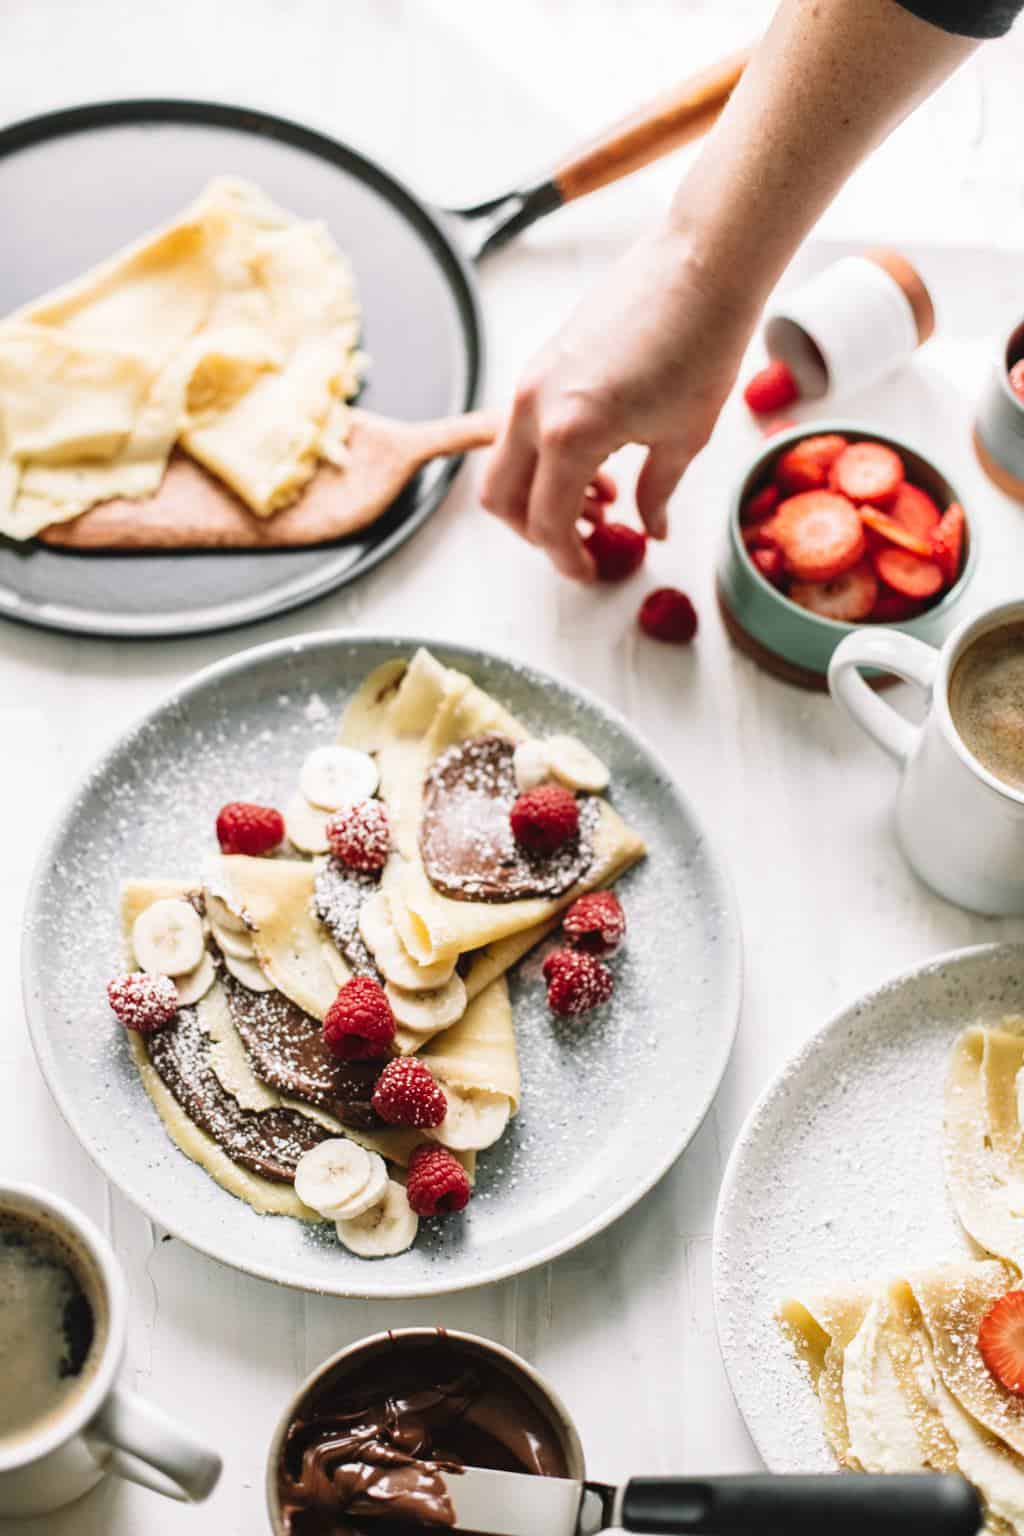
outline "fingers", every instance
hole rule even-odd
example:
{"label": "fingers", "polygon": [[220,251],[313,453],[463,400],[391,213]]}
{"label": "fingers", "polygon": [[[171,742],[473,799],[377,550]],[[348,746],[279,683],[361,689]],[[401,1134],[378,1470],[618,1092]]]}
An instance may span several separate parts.
{"label": "fingers", "polygon": [[537,457],[531,425],[522,411],[513,409],[490,457],[480,489],[481,504],[491,513],[506,523],[522,536],[526,537],[527,510]]}
{"label": "fingers", "polygon": [[650,536],[656,539],[665,539],[668,531],[667,502],[689,464],[692,455],[688,445],[668,442],[656,445],[649,450],[637,482],[636,493],[637,506],[642,520]]}
{"label": "fingers", "polygon": [[599,469],[593,475],[586,491],[587,496],[603,504],[611,504],[616,500],[618,493],[617,484],[610,474],[603,469]]}
{"label": "fingers", "polygon": [[539,458],[530,494],[527,516],[527,537],[545,550],[561,574],[573,580],[590,581],[597,575],[593,560],[582,545],[576,526],[577,515],[583,504],[585,491],[595,471],[595,459],[599,460],[604,455],[593,455],[570,442],[546,444]]}

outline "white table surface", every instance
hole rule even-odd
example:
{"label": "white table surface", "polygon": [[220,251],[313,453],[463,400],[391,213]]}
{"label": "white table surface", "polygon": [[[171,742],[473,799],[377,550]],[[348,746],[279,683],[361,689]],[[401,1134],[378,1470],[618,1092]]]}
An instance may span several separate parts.
{"label": "white table surface", "polygon": [[[384,1326],[433,1321],[483,1332],[523,1352],[554,1380],[578,1418],[593,1475],[752,1469],[758,1460],[731,1399],[714,1340],[709,1257],[716,1193],[725,1159],[753,1099],[781,1061],[828,1013],[886,975],[955,945],[1024,932],[1021,925],[975,919],[929,896],[906,871],[889,837],[893,770],[827,701],[769,680],[729,647],[713,606],[712,573],[726,492],[756,433],[735,411],[676,498],[672,541],[651,554],[646,576],[690,589],[703,616],[699,642],[684,654],[638,640],[632,618],[645,581],[598,593],[574,590],[478,511],[469,470],[427,530],[363,583],[301,612],[245,631],[174,643],[81,641],[7,625],[0,636],[0,800],[6,819],[0,878],[0,959],[8,1003],[0,1037],[2,1175],[31,1178],[71,1197],[106,1227],[127,1270],[132,1304],[125,1382],[181,1416],[224,1453],[225,1478],[207,1506],[189,1510],[113,1480],[64,1514],[6,1529],[83,1536],[205,1532],[236,1536],[265,1529],[262,1486],[267,1436],[295,1382],[338,1345]],[[21,1017],[16,960],[21,902],[41,829],[85,763],[122,727],[192,669],[249,644],[335,626],[412,629],[501,649],[580,680],[626,711],[668,756],[732,862],[746,936],[746,997],[739,1041],[715,1107],[686,1155],[642,1206],[580,1252],[514,1282],[442,1301],[376,1305],[295,1295],[220,1268],[164,1235],[103,1181],[62,1123],[34,1064]],[[156,93],[231,98],[306,117],[369,149],[440,201],[498,189],[679,76],[757,33],[772,8],[759,0],[332,0],[3,0],[0,109],[6,118],[93,97]],[[826,234],[857,239],[967,240],[1024,246],[1024,197],[1019,178],[1019,84],[1024,68],[1024,30],[975,59],[856,176],[824,223]],[[500,401],[529,353],[588,282],[662,207],[682,163],[677,159],[548,222],[487,265],[481,277],[492,346],[490,398]],[[995,558],[979,592],[1018,590],[1024,527],[1004,503],[993,514]],[[944,262],[949,282],[971,284],[970,260]],[[954,447],[969,471],[962,429]]]}

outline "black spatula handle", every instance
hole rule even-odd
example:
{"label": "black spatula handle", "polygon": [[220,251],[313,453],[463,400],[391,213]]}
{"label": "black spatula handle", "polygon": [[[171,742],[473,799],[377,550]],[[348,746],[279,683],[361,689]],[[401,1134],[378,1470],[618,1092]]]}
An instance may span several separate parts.
{"label": "black spatula handle", "polygon": [[671,1478],[640,1478],[631,1480],[623,1491],[621,1525],[624,1530],[656,1536],[687,1536],[691,1533],[712,1533],[716,1536],[917,1536],[976,1536],[983,1521],[978,1495],[966,1480],[956,1475],[923,1474],[903,1475],[826,1474],[815,1476],[780,1476],[762,1475],[693,1479]]}

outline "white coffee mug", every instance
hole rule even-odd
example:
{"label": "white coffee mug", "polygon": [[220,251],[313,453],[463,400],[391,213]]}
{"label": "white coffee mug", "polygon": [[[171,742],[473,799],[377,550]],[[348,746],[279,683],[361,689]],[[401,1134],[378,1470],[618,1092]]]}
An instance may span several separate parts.
{"label": "white coffee mug", "polygon": [[157,1409],[116,1384],[124,1352],[127,1304],[124,1277],[110,1246],[97,1228],[65,1201],[29,1185],[0,1183],[0,1212],[50,1231],[73,1258],[75,1270],[98,1321],[92,1349],[99,1352],[81,1391],[70,1396],[63,1410],[47,1419],[37,1433],[19,1436],[16,1442],[0,1446],[0,1517],[39,1515],[58,1509],[85,1494],[109,1471],[169,1497],[183,1501],[202,1500],[211,1492],[220,1477],[221,1459]]}
{"label": "white coffee mug", "polygon": [[[1024,622],[1024,600],[995,606],[952,632],[939,651],[902,632],[881,628],[863,628],[846,637],[834,652],[828,673],[831,695],[847,709],[857,723],[904,767],[895,810],[897,831],[905,856],[920,878],[941,896],[960,906],[989,916],[1024,915],[1024,795],[993,775],[968,750],[955,728],[949,708],[949,686],[954,667],[966,648],[981,635],[1009,623]],[[918,686],[930,699],[924,726],[915,727],[870,688],[858,670],[861,666],[896,675]]]}

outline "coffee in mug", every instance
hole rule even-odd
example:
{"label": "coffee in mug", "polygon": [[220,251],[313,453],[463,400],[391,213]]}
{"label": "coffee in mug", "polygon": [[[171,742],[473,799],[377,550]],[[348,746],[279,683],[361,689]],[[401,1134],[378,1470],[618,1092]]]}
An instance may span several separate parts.
{"label": "coffee in mug", "polygon": [[1024,623],[1012,623],[982,633],[963,651],[952,672],[949,691],[949,707],[953,723],[963,743],[984,769],[1012,788],[1024,792]]}

